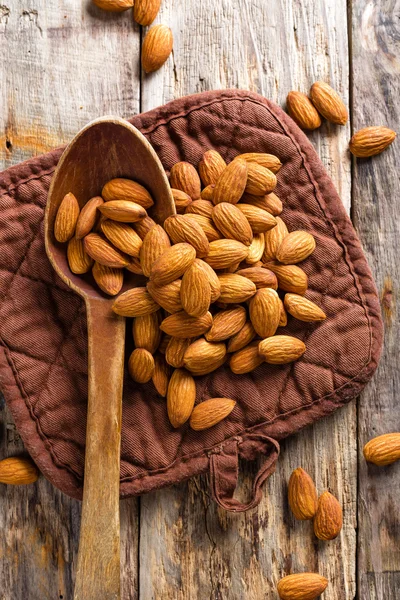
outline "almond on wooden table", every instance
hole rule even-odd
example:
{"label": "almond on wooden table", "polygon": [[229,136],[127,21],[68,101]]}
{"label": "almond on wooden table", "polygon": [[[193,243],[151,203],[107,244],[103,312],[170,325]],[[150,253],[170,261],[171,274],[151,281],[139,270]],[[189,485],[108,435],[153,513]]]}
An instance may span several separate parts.
{"label": "almond on wooden table", "polygon": [[188,349],[192,342],[191,338],[183,338],[171,337],[166,348],[165,354],[165,358],[168,364],[175,368],[180,368],[184,367],[184,356],[187,349]]}
{"label": "almond on wooden table", "polygon": [[117,314],[127,317],[137,317],[149,314],[157,311],[160,307],[152,298],[145,287],[137,287],[126,291],[116,298],[111,309]]}
{"label": "almond on wooden table", "polygon": [[134,3],[134,0],[92,0],[95,5],[103,10],[111,12],[122,12],[129,9],[133,7]]}
{"label": "almond on wooden table", "polygon": [[254,283],[257,289],[269,287],[277,291],[278,285],[276,276],[273,272],[266,268],[253,266],[255,267],[249,267],[238,270],[236,274],[247,278]]}
{"label": "almond on wooden table", "polygon": [[186,209],[192,204],[192,200],[188,194],[184,191],[171,188],[176,210],[178,214],[184,214]]}
{"label": "almond on wooden table", "polygon": [[277,223],[275,218],[268,212],[253,205],[240,203],[237,206],[244,215],[248,221],[254,233],[264,233],[275,227]]}
{"label": "almond on wooden table", "polygon": [[167,408],[169,420],[174,428],[180,427],[188,420],[192,413],[195,401],[196,393],[196,385],[192,376],[184,369],[176,369],[172,374],[169,382],[167,394]]}
{"label": "almond on wooden table", "polygon": [[285,265],[273,261],[265,263],[265,267],[274,272],[278,280],[278,286],[281,290],[298,294],[303,295],[306,293],[308,286],[308,279],[306,273],[301,268],[296,265]]}
{"label": "almond on wooden table", "polygon": [[263,255],[265,247],[265,238],[263,233],[258,234],[254,234],[253,240],[248,249],[248,254],[245,260],[246,266],[253,266],[259,262]]}
{"label": "almond on wooden table", "polygon": [[162,286],[172,282],[183,275],[196,258],[196,251],[190,244],[184,243],[179,243],[169,248],[156,259],[151,268],[150,279],[155,285]]}
{"label": "almond on wooden table", "polygon": [[297,338],[284,335],[274,335],[259,342],[258,349],[259,353],[268,364],[286,364],[294,361],[301,357],[304,353],[306,349],[305,344]]}
{"label": "almond on wooden table", "polygon": [[139,257],[140,250],[142,245],[142,240],[133,228],[127,224],[107,219],[102,222],[101,227],[102,232],[109,241],[117,248],[130,256]]}
{"label": "almond on wooden table", "polygon": [[342,125],[346,124],[348,117],[348,112],[339,94],[330,86],[324,82],[320,81],[313,84],[310,91],[310,97],[312,102],[320,114],[329,121],[336,124]]}
{"label": "almond on wooden table", "polygon": [[88,272],[91,268],[94,262],[92,257],[86,252],[84,247],[84,243],[82,239],[77,239],[76,236],[69,240],[67,250],[67,254],[68,264],[71,271],[75,274],[83,274]]}
{"label": "almond on wooden table", "polygon": [[160,310],[156,312],[141,316],[136,317],[133,321],[132,329],[133,337],[136,348],[144,348],[152,354],[156,352],[161,340],[161,331],[159,327],[161,320]]}
{"label": "almond on wooden table", "polygon": [[146,209],[152,207],[154,203],[151,195],[146,188],[137,182],[124,178],[115,178],[105,184],[102,190],[102,196],[105,201],[118,200],[129,200],[141,206]]}
{"label": "almond on wooden table", "polygon": [[159,225],[154,225],[146,234],[143,239],[143,243],[140,249],[140,262],[143,272],[146,277],[150,277],[152,267],[155,261],[164,254],[164,252],[170,248],[171,244],[168,236],[164,229]]}
{"label": "almond on wooden table", "polygon": [[97,196],[90,199],[82,208],[77,221],[76,226],[75,234],[77,239],[81,239],[91,232],[96,223],[97,219],[100,214],[97,210],[98,207],[104,203],[103,197]]}
{"label": "almond on wooden table", "polygon": [[378,126],[372,126],[360,130],[353,135],[349,144],[349,148],[352,154],[357,157],[366,158],[377,155],[384,151],[394,140],[396,137],[396,133],[392,130],[386,127]]}
{"label": "almond on wooden table", "polygon": [[189,219],[184,215],[173,215],[164,220],[164,228],[170,238],[174,244],[181,242],[189,243],[196,251],[196,256],[200,258],[207,256],[209,249],[209,242],[206,235],[198,222],[194,219]]}
{"label": "almond on wooden table", "polygon": [[248,171],[247,182],[245,188],[245,192],[254,195],[263,196],[273,191],[277,184],[277,179],[275,174],[270,170],[256,163],[248,163]]}
{"label": "almond on wooden table", "polygon": [[227,166],[225,161],[222,157],[217,151],[213,150],[207,150],[203,155],[202,159],[199,163],[198,167],[201,179],[205,187],[206,186],[216,183],[219,177]]}
{"label": "almond on wooden table", "polygon": [[240,202],[253,205],[268,212],[274,216],[277,216],[281,214],[283,210],[283,206],[282,202],[278,196],[273,192],[269,192],[271,193],[261,196],[256,196],[252,194],[244,193]]}
{"label": "almond on wooden table", "polygon": [[338,501],[330,492],[326,491],[319,497],[317,511],[314,518],[314,532],[317,538],[321,540],[331,540],[336,538],[339,534],[342,528],[343,520],[342,513],[342,509]]}
{"label": "almond on wooden table", "polygon": [[114,268],[103,265],[97,262],[95,262],[92,269],[92,275],[98,286],[104,293],[114,296],[120,292],[123,284],[124,276],[122,268]]}
{"label": "almond on wooden table", "polygon": [[182,278],[180,293],[182,307],[190,316],[199,317],[207,313],[211,302],[211,288],[206,271],[203,268],[199,259],[196,259],[191,266],[187,269]]}
{"label": "almond on wooden table", "polygon": [[227,268],[246,258],[248,254],[248,247],[238,241],[229,239],[220,239],[210,243],[209,252],[206,258],[204,259],[212,268],[217,270]]}
{"label": "almond on wooden table", "polygon": [[[171,29],[164,24],[152,26],[145,36],[142,47],[141,63],[143,68],[146,73],[150,73],[156,71],[165,63],[172,51],[173,45],[173,35]],[[171,187],[178,187],[174,185]]]}
{"label": "almond on wooden table", "polygon": [[328,580],[324,577],[316,573],[299,573],[289,575],[283,578],[278,583],[277,590],[281,600],[314,600],[320,596],[328,586]]}
{"label": "almond on wooden table", "polygon": [[162,322],[160,326],[163,331],[171,336],[180,338],[195,337],[199,336],[208,331],[211,327],[213,319],[211,313],[208,312],[204,315],[200,317],[192,317],[182,310],[181,312],[175,313],[165,318]]}
{"label": "almond on wooden table", "polygon": [[264,234],[265,242],[265,246],[263,255],[262,259],[264,263],[276,259],[276,255],[279,248],[284,239],[289,233],[286,225],[280,217],[276,217],[276,226],[272,229],[268,231]]}
{"label": "almond on wooden table", "polygon": [[233,354],[230,360],[230,368],[233,373],[238,374],[244,374],[250,372],[254,370],[265,361],[261,355],[260,357],[258,350],[259,342],[253,342],[237,351]]}
{"label": "almond on wooden table", "polygon": [[181,284],[181,280],[178,279],[164,286],[158,286],[150,281],[147,284],[147,290],[155,302],[160,305],[163,309],[172,314],[181,311],[183,307],[182,306],[180,294]]}
{"label": "almond on wooden table", "polygon": [[393,433],[383,434],[372,439],[365,445],[363,451],[365,460],[378,466],[386,466],[400,460],[400,433]]}
{"label": "almond on wooden table", "polygon": [[190,203],[185,210],[185,214],[190,214],[188,213],[197,214],[211,219],[214,206],[210,200],[200,199]]}
{"label": "almond on wooden table", "polygon": [[128,200],[113,200],[106,202],[98,207],[98,208],[103,215],[112,220],[125,223],[132,223],[139,221],[147,216],[147,212],[143,207],[136,203]]}
{"label": "almond on wooden table", "polygon": [[214,207],[211,217],[218,230],[227,238],[236,240],[249,247],[253,239],[253,232],[250,224],[245,215],[240,209],[240,204],[236,205],[230,203],[222,202]]}
{"label": "almond on wooden table", "polygon": [[21,456],[16,456],[4,459],[0,461],[0,483],[10,485],[27,485],[36,482],[39,477],[39,471],[34,462],[30,458]]}
{"label": "almond on wooden table", "polygon": [[212,342],[217,342],[225,340],[231,337],[240,331],[246,322],[246,311],[244,307],[240,306],[234,306],[216,313],[212,318],[212,325],[208,332],[205,335],[206,340]]}
{"label": "almond on wooden table", "polygon": [[209,242],[215,241],[221,239],[222,237],[221,233],[217,229],[214,224],[211,218],[205,216],[197,213],[188,212],[184,215],[186,219],[189,219],[198,223],[203,230]]}
{"label": "almond on wooden table", "polygon": [[283,264],[295,264],[304,260],[314,252],[316,244],[314,238],[309,232],[298,230],[292,232],[285,236],[276,252],[276,259]]}
{"label": "almond on wooden table", "polygon": [[242,159],[234,159],[225,169],[220,176],[215,184],[212,200],[215,205],[224,202],[235,204],[238,203],[246,187],[248,175],[248,163]]}
{"label": "almond on wooden table", "polygon": [[167,363],[165,359],[164,355],[159,352],[154,356],[154,371],[152,377],[152,381],[158,393],[163,397],[167,396],[167,391],[170,377],[171,373],[171,368]]}
{"label": "almond on wooden table", "polygon": [[143,27],[148,26],[154,21],[159,11],[161,3],[161,0],[134,0],[134,20]]}
{"label": "almond on wooden table", "polygon": [[211,366],[225,357],[226,353],[226,347],[224,343],[209,343],[205,338],[200,338],[189,345],[184,354],[184,367],[195,374],[203,371]]}
{"label": "almond on wooden table", "polygon": [[109,267],[122,268],[128,265],[130,261],[128,256],[117,249],[101,236],[97,234],[91,233],[84,238],[83,242],[86,253],[94,260],[101,264]]}
{"label": "almond on wooden table", "polygon": [[141,348],[136,348],[131,354],[128,363],[128,367],[129,373],[133,380],[139,383],[147,383],[152,378],[155,367],[153,355],[148,350]]}
{"label": "almond on wooden table", "polygon": [[207,429],[217,424],[229,415],[236,405],[236,401],[228,398],[211,398],[213,399],[206,400],[195,406],[190,418],[190,425],[193,430],[198,431]]}
{"label": "almond on wooden table", "polygon": [[286,309],[291,315],[299,320],[307,322],[322,321],[326,318],[326,314],[313,302],[300,295],[291,293],[286,293],[284,300],[284,305]]}
{"label": "almond on wooden table", "polygon": [[261,288],[257,292],[250,301],[250,319],[255,330],[260,337],[264,338],[273,337],[279,325],[281,311],[280,300],[276,291],[271,288]]}
{"label": "almond on wooden table", "polygon": [[73,193],[66,194],[61,202],[57,212],[54,224],[54,235],[56,240],[61,243],[67,242],[69,240],[74,236],[76,225],[79,217],[80,209],[78,201]]}
{"label": "almond on wooden table", "polygon": [[220,293],[219,300],[224,303],[231,304],[241,303],[246,301],[256,294],[256,286],[251,280],[235,273],[230,274],[222,274],[218,276],[220,283]]}
{"label": "almond on wooden table", "polygon": [[271,154],[251,152],[238,155],[236,159],[240,158],[246,160],[246,162],[254,162],[268,169],[274,173],[278,172],[282,165],[280,159],[276,156]]}
{"label": "almond on wooden table", "polygon": [[200,178],[194,166],[186,161],[177,162],[171,169],[170,174],[170,182],[171,188],[178,189],[184,191],[192,200],[196,200],[200,199],[201,185]]}
{"label": "almond on wooden table", "polygon": [[300,128],[307,130],[313,130],[321,126],[321,120],[317,110],[308,97],[308,96],[300,92],[292,91],[287,96],[287,105],[288,113]]}
{"label": "almond on wooden table", "polygon": [[296,519],[303,520],[309,520],[313,518],[317,512],[318,502],[318,497],[315,485],[308,473],[300,467],[293,471],[290,477],[288,485],[288,499],[289,505]]}
{"label": "almond on wooden table", "polygon": [[231,353],[236,352],[240,350],[252,342],[256,335],[254,328],[250,320],[248,320],[240,330],[228,340],[227,352]]}

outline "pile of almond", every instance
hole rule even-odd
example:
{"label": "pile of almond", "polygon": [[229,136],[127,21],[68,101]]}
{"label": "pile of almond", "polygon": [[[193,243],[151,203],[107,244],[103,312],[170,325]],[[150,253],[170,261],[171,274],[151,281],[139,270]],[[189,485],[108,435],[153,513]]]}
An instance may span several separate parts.
{"label": "pile of almond", "polygon": [[112,309],[119,315],[133,318],[133,336],[136,348],[129,357],[129,371],[135,382],[146,383],[152,379],[158,392],[167,398],[168,414],[173,427],[179,427],[189,419],[193,429],[204,429],[221,420],[233,409],[235,401],[224,398],[212,399],[194,408],[196,389],[193,377],[208,374],[228,362],[233,374],[243,374],[252,371],[262,363],[285,364],[299,359],[307,347],[300,339],[286,335],[277,335],[278,328],[287,324],[287,313],[304,322],[321,321],[327,317],[320,308],[305,296],[308,284],[306,273],[297,265],[314,251],[315,239],[306,231],[289,231],[280,216],[283,204],[274,193],[281,164],[277,156],[255,153],[241,154],[228,165],[216,150],[207,150],[197,169],[187,162],[179,162],[171,168],[170,183],[178,214],[171,216],[161,225],[155,223],[146,211],[153,206],[153,198],[141,184],[127,179],[114,179],[105,185],[100,196],[90,199],[81,210],[74,194],[67,194],[60,206],[55,220],[54,235],[59,242],[68,242],[67,254],[71,272],[81,274],[91,271],[95,282],[105,294],[117,295],[122,288],[125,269],[144,276],[143,285],[125,291],[116,298]]}

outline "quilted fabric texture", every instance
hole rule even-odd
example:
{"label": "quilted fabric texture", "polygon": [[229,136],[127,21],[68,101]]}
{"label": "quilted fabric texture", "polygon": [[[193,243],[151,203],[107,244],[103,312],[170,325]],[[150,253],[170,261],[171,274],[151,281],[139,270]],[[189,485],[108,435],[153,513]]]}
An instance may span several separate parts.
{"label": "quilted fabric texture", "polygon": [[[247,506],[253,506],[260,500],[260,487],[272,469],[280,448],[277,441],[330,412],[357,395],[375,371],[382,343],[382,326],[377,293],[359,241],[332,184],[306,136],[279,107],[252,93],[229,90],[186,97],[131,120],[149,139],[167,171],[180,159],[197,165],[205,149],[215,148],[229,161],[242,151],[274,152],[282,161],[277,192],[284,204],[283,217],[290,229],[304,229],[316,236],[316,252],[301,265],[310,277],[308,297],[322,307],[328,318],[321,324],[306,324],[290,318],[287,326],[279,331],[304,339],[308,350],[298,362],[281,366],[263,365],[248,375],[236,376],[226,367],[197,380],[198,401],[219,395],[235,398],[238,404],[227,419],[208,431],[195,432],[186,427],[174,431],[168,422],[165,399],[159,397],[151,383],[139,387],[125,375],[121,461],[121,496],[140,494],[187,478],[210,469],[213,494],[223,507],[233,510],[246,509],[232,498],[237,478],[238,455],[251,460],[261,453],[268,456],[254,484],[254,496]],[[58,150],[5,171],[0,177],[0,385],[26,446],[46,477],[70,496],[80,498],[82,493],[87,395],[87,341],[84,304],[54,273],[45,254],[43,235],[43,213],[51,177],[62,150]]]}

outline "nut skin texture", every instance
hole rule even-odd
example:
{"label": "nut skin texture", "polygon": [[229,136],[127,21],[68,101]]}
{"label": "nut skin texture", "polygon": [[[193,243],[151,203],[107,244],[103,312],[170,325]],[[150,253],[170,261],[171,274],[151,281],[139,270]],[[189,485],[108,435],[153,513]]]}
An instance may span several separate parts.
{"label": "nut skin texture", "polygon": [[127,10],[133,7],[133,0],[92,0],[95,5],[103,10],[110,12],[122,12]]}
{"label": "nut skin texture", "polygon": [[123,178],[116,178],[111,180],[105,184],[102,190],[102,197],[107,202],[113,200],[129,200],[141,206],[146,209],[151,207],[154,203],[152,197],[145,187],[138,183],[132,180]]}
{"label": "nut skin texture", "polygon": [[217,362],[219,364],[226,354],[226,347],[224,343],[211,343],[203,338],[200,338],[189,345],[184,354],[184,367],[194,374],[202,373]]}
{"label": "nut skin texture", "polygon": [[265,153],[244,153],[236,157],[236,159],[240,158],[246,160],[246,162],[254,162],[268,169],[274,173],[278,172],[282,165],[280,159],[274,155]]}
{"label": "nut skin texture", "polygon": [[217,240],[221,240],[222,236],[215,226],[211,218],[205,216],[201,214],[188,212],[184,215],[186,219],[190,219],[196,221],[201,227],[206,235],[209,242],[215,241]]}
{"label": "nut skin texture", "polygon": [[286,364],[294,361],[301,357],[304,353],[306,349],[305,344],[297,338],[283,335],[275,335],[275,336],[267,338],[259,342],[258,350],[261,357],[269,364]]}
{"label": "nut skin texture", "polygon": [[301,520],[308,520],[313,519],[317,511],[318,503],[318,497],[314,482],[306,471],[299,467],[294,471],[292,473],[288,485],[288,499],[289,505],[296,519]]}
{"label": "nut skin texture", "polygon": [[314,237],[307,232],[298,230],[300,231],[294,231],[285,236],[278,248],[276,254],[276,259],[283,264],[295,264],[304,260],[314,252],[316,244]]}
{"label": "nut skin texture", "polygon": [[198,166],[200,177],[205,187],[209,185],[216,184],[219,177],[225,169],[227,165],[225,161],[222,157],[217,151],[213,150],[209,150],[204,153],[203,157]]}
{"label": "nut skin texture", "polygon": [[245,193],[242,197],[242,202],[256,206],[261,209],[265,210],[274,216],[277,216],[281,214],[283,210],[283,206],[282,202],[278,196],[274,192],[270,192],[270,193],[262,196],[258,196],[250,194]]}
{"label": "nut skin texture", "polygon": [[183,310],[180,296],[181,280],[177,279],[169,284],[162,286],[157,286],[150,281],[147,285],[147,290],[155,302],[160,305],[163,309],[172,314]]}
{"label": "nut skin texture", "polygon": [[201,193],[201,199],[202,199],[213,202],[212,201],[215,187],[215,184],[210,184],[203,189]]}
{"label": "nut skin texture", "polygon": [[374,438],[365,444],[363,451],[365,459],[369,462],[379,466],[386,466],[392,464],[400,459],[400,433],[388,433]]}
{"label": "nut skin texture", "polygon": [[197,405],[194,409],[190,418],[190,425],[193,430],[197,431],[201,431],[212,427],[227,417],[233,410],[236,404],[235,400],[227,398],[211,398],[213,399],[206,400]]}
{"label": "nut skin texture", "polygon": [[26,457],[10,457],[0,461],[0,483],[10,485],[27,485],[36,482],[39,477],[39,471],[31,459]]}
{"label": "nut skin texture", "polygon": [[302,295],[306,293],[308,286],[308,279],[306,273],[301,268],[296,265],[285,265],[274,262],[268,262],[264,266],[273,272],[274,272],[278,280],[278,285],[281,290]]}
{"label": "nut skin texture", "polygon": [[208,281],[211,288],[211,302],[214,303],[219,297],[221,292],[221,288],[220,281],[216,273],[213,268],[209,266],[206,262],[202,261],[198,261],[198,267],[202,269],[208,277]]}
{"label": "nut skin texture", "polygon": [[142,348],[137,348],[132,352],[128,362],[128,370],[133,380],[138,383],[147,383],[153,376],[155,366],[154,363],[154,359],[152,355],[149,351]]}
{"label": "nut skin texture", "polygon": [[160,326],[161,330],[171,336],[180,338],[195,337],[203,334],[211,328],[212,322],[212,315],[208,312],[204,315],[200,317],[191,317],[186,312],[182,311],[169,316],[163,320]]}
{"label": "nut skin texture", "polygon": [[112,296],[117,295],[121,290],[124,278],[123,270],[121,269],[104,266],[99,263],[95,262],[92,269],[92,274],[99,288],[105,293]]}
{"label": "nut skin texture", "polygon": [[184,356],[186,351],[190,346],[192,341],[191,338],[181,338],[171,337],[166,348],[165,355],[166,360],[169,365],[175,368],[180,368],[184,367]]}
{"label": "nut skin texture", "polygon": [[244,374],[252,371],[264,362],[263,357],[259,355],[258,348],[259,346],[259,342],[253,342],[233,354],[230,361],[230,368],[233,373],[238,374]]}
{"label": "nut skin texture", "polygon": [[[185,210],[185,214],[197,214],[210,219],[212,217],[212,213],[214,206],[210,200],[206,200],[201,198],[201,199],[195,201],[190,204]],[[202,194],[205,191],[203,190]]]}
{"label": "nut skin texture", "polygon": [[209,253],[205,259],[205,260],[213,269],[218,270],[228,268],[243,260],[248,256],[249,248],[240,242],[228,239],[220,239],[210,243],[210,248]]}
{"label": "nut skin texture", "polygon": [[277,590],[281,600],[314,600],[320,596],[328,586],[328,580],[324,577],[315,573],[300,573],[286,576],[278,582]]}
{"label": "nut skin texture", "polygon": [[255,295],[257,290],[255,284],[247,278],[237,274],[226,273],[226,274],[219,275],[219,278],[221,289],[219,300],[224,303],[231,304],[241,303],[245,302]]}
{"label": "nut skin texture", "polygon": [[150,279],[156,286],[163,286],[173,282],[184,274],[187,269],[191,266],[196,258],[196,251],[190,244],[184,243],[179,243],[169,248],[160,256],[156,259],[151,268]]}
{"label": "nut skin texture", "polygon": [[265,245],[263,254],[262,259],[263,262],[268,262],[276,259],[277,252],[284,239],[289,233],[286,225],[280,217],[276,217],[276,226],[272,229],[268,231],[264,234],[265,241]]}
{"label": "nut skin texture", "polygon": [[136,222],[132,225],[135,230],[138,234],[141,239],[144,240],[144,238],[149,231],[156,225],[155,221],[148,216],[146,216],[141,220]]}
{"label": "nut skin texture", "polygon": [[244,262],[248,265],[254,265],[259,262],[263,255],[265,247],[265,238],[263,233],[253,235],[253,240],[248,250],[248,254]]}
{"label": "nut skin texture", "polygon": [[164,228],[170,238],[174,244],[185,242],[193,246],[196,251],[196,257],[201,258],[207,256],[209,249],[209,242],[205,233],[197,221],[193,219],[188,219],[183,215],[174,215],[167,218],[164,222]]}
{"label": "nut skin texture", "polygon": [[137,287],[126,291],[116,298],[111,309],[118,315],[128,317],[135,317],[147,315],[157,311],[160,307],[152,298],[145,287]]}
{"label": "nut skin texture", "polygon": [[83,240],[79,239],[75,236],[69,240],[67,250],[67,256],[69,267],[72,272],[76,274],[83,274],[89,271],[94,263],[93,259],[89,256],[85,250]]}
{"label": "nut skin texture", "polygon": [[187,208],[192,204],[192,200],[189,195],[182,191],[177,189],[171,188],[171,192],[173,196],[176,210],[177,214],[184,214]]}
{"label": "nut skin texture", "polygon": [[255,284],[257,289],[269,287],[277,291],[278,285],[276,275],[271,271],[265,268],[259,267],[248,267],[237,271],[236,274],[241,275],[251,280]]}
{"label": "nut skin texture", "polygon": [[97,218],[99,215],[99,213],[96,209],[104,203],[103,197],[98,196],[90,199],[82,208],[77,221],[76,226],[75,234],[77,239],[81,239],[91,232],[96,223]]}
{"label": "nut skin texture", "polygon": [[314,532],[317,538],[324,541],[335,539],[339,534],[342,528],[343,520],[342,513],[342,509],[338,501],[330,492],[326,491],[319,498],[317,511],[314,520]]}
{"label": "nut skin texture", "polygon": [[246,311],[244,307],[240,306],[234,307],[218,312],[212,319],[212,325],[208,332],[205,335],[206,340],[212,342],[217,342],[226,340],[236,334],[244,325],[246,321]]}
{"label": "nut skin texture", "polygon": [[154,371],[152,377],[152,381],[158,393],[163,397],[167,396],[167,391],[171,372],[171,368],[167,363],[164,356],[159,351],[154,358]]}
{"label": "nut skin texture", "polygon": [[141,206],[134,202],[126,200],[111,200],[113,201],[106,202],[98,208],[104,216],[115,221],[126,223],[133,223],[139,221],[147,216],[146,210]]}
{"label": "nut skin texture", "polygon": [[160,320],[160,313],[158,310],[157,312],[137,317],[133,321],[132,329],[133,337],[136,348],[143,348],[152,354],[156,352],[161,340],[161,332],[159,328]]}
{"label": "nut skin texture", "polygon": [[353,135],[349,144],[349,149],[354,156],[362,158],[366,158],[377,155],[384,151],[394,140],[396,137],[396,133],[392,130],[388,128],[379,126],[369,127],[360,130]]}
{"label": "nut skin texture", "polygon": [[258,290],[254,297],[250,300],[250,319],[255,330],[261,338],[273,337],[279,325],[281,311],[280,300],[276,291],[270,288],[264,288]]}
{"label": "nut skin texture", "polygon": [[61,202],[57,212],[54,224],[54,235],[56,240],[61,243],[67,242],[69,240],[74,236],[76,226],[79,216],[80,210],[78,201],[73,193],[68,193]]}
{"label": "nut skin texture", "polygon": [[176,369],[173,373],[170,379],[167,394],[167,408],[169,420],[174,428],[178,428],[184,424],[189,418],[192,412],[194,406],[196,394],[196,385],[192,376],[184,369]]}
{"label": "nut skin texture", "polygon": [[152,27],[151,28],[146,35],[142,47],[142,55],[141,60],[143,69],[147,73],[151,73],[158,70],[167,60],[172,51],[173,45],[173,35],[171,29],[165,25],[160,24]]}
{"label": "nut skin texture", "polygon": [[330,122],[340,125],[346,124],[348,117],[348,112],[339,94],[330,86],[324,82],[320,81],[313,84],[310,91],[310,97],[312,102],[319,113]]}
{"label": "nut skin texture", "polygon": [[183,276],[180,292],[181,301],[183,309],[191,316],[196,317],[200,317],[207,313],[209,309],[211,301],[211,288],[206,271],[202,267],[199,259],[196,259],[192,265],[187,270]]}
{"label": "nut skin texture", "polygon": [[223,202],[237,204],[239,201],[246,187],[248,171],[248,165],[246,161],[242,159],[234,159],[225,169],[220,176],[215,184],[212,200],[215,205]]}
{"label": "nut skin texture", "polygon": [[190,163],[183,161],[177,163],[171,168],[170,175],[170,184],[172,188],[183,191],[194,201],[200,199],[201,187],[200,178],[194,166]]}
{"label": "nut skin texture", "polygon": [[113,246],[106,240],[99,235],[91,233],[84,238],[83,242],[85,251],[92,259],[105,266],[117,268],[122,268],[128,265],[130,261],[130,257],[120,251]]}
{"label": "nut skin texture", "polygon": [[275,218],[268,212],[256,206],[249,204],[245,204],[241,203],[237,205],[247,219],[251,227],[254,234],[260,233],[264,233],[269,230],[274,228],[277,224]]}
{"label": "nut skin texture", "polygon": [[156,260],[166,252],[171,246],[170,241],[167,234],[160,225],[155,225],[144,236],[142,245],[140,249],[140,262],[143,272],[146,277],[150,277],[151,270]]}
{"label": "nut skin texture", "polygon": [[308,96],[300,92],[290,91],[287,97],[287,108],[289,114],[299,127],[305,130],[313,130],[321,126],[321,120],[318,112],[308,97]]}
{"label": "nut skin texture", "polygon": [[149,26],[155,19],[158,13],[161,4],[161,0],[134,0],[134,20],[142,26]]}
{"label": "nut skin texture", "polygon": [[245,323],[245,324],[238,333],[231,337],[228,342],[227,351],[228,353],[232,353],[236,352],[240,350],[252,342],[256,334],[253,326],[250,320]]}
{"label": "nut skin texture", "polygon": [[130,256],[139,257],[140,250],[142,245],[142,241],[140,237],[132,227],[124,223],[120,223],[107,219],[101,223],[101,231],[110,242],[117,248]]}
{"label": "nut skin texture", "polygon": [[287,311],[294,317],[299,320],[306,322],[316,322],[326,320],[326,315],[316,304],[302,296],[297,294],[287,293],[284,299],[284,305]]}
{"label": "nut skin texture", "polygon": [[240,209],[240,205],[236,206],[230,203],[221,202],[215,206],[212,212],[212,220],[219,231],[227,238],[236,240],[249,247],[253,239],[253,233],[250,223]]}
{"label": "nut skin texture", "polygon": [[264,196],[274,190],[277,184],[277,179],[274,173],[268,169],[265,168],[256,163],[248,163],[248,175],[245,190],[246,193],[258,196]]}

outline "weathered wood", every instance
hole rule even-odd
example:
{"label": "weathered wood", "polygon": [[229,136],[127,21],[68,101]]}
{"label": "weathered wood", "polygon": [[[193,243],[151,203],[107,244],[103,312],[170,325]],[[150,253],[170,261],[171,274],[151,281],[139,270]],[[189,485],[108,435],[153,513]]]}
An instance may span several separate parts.
{"label": "weathered wood", "polygon": [[[141,498],[140,543],[140,599],[214,598],[228,600],[274,598],[277,579],[290,572],[309,570],[319,571],[330,579],[329,600],[351,599],[355,594],[356,436],[355,403],[284,443],[276,474],[265,486],[265,497],[259,509],[245,515],[231,515],[217,509],[209,497],[208,485],[204,478]],[[257,91],[284,105],[287,92],[294,88],[306,92],[315,80],[323,79],[331,83],[348,102],[348,47],[346,23],[346,1],[292,3],[284,0],[266,5],[262,0],[251,2],[214,2],[210,0],[188,3],[169,0],[164,2],[157,21],[170,24],[174,34],[174,52],[165,67],[158,72],[142,78],[142,110],[146,110],[179,96],[209,89],[240,87]],[[339,539],[330,543],[316,542],[309,523],[297,523],[289,513],[286,498],[286,486],[291,470],[301,465],[314,477],[320,492],[328,488],[338,496],[344,508],[344,527]],[[325,124],[311,138],[334,181],[346,206],[350,208],[350,164],[347,148],[349,126],[341,128]],[[244,487],[249,490],[254,468],[245,467]]]}
{"label": "weathered wood", "polygon": [[[398,214],[399,183],[398,170],[399,144],[398,140],[381,155],[370,159],[358,159],[354,161],[353,195],[353,218],[360,235],[380,292],[385,325],[385,344],[380,366],[374,380],[366,389],[360,398],[358,418],[359,464],[358,542],[358,583],[359,597],[366,600],[394,599],[398,597],[400,586],[400,532],[399,509],[400,464],[382,468],[366,464],[361,450],[368,440],[380,434],[399,430],[400,426],[398,341],[400,330],[400,321],[396,300],[398,296],[400,271],[398,244],[400,229]],[[376,3],[360,0],[353,5],[353,26],[352,41],[353,63],[353,131],[369,125],[384,125],[400,132],[400,114],[398,108],[398,99],[400,90],[399,37],[399,15],[393,4],[382,0]]]}

